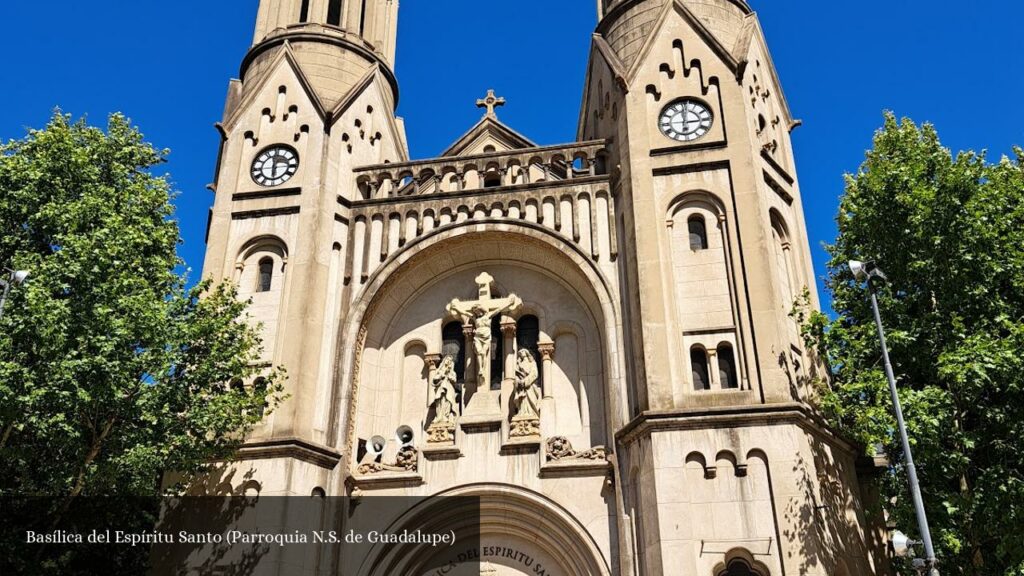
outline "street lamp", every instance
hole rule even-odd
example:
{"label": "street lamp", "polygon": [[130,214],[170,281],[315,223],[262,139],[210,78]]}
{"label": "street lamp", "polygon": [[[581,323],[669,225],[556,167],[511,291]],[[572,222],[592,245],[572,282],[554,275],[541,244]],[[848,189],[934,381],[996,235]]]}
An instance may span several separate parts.
{"label": "street lamp", "polygon": [[[849,261],[849,267],[857,281],[867,281],[875,321],[879,336],[885,369],[900,434],[912,497],[915,508],[918,525],[926,555],[925,562],[931,576],[938,576],[937,564],[915,465],[913,459],[900,401],[898,397],[896,382],[890,360],[883,326],[879,310],[876,283],[888,281],[883,271],[873,262]],[[893,542],[898,546],[909,548],[905,537],[903,542]]]}
{"label": "street lamp", "polygon": [[2,294],[0,294],[0,318],[3,317],[4,306],[12,286],[19,286],[23,284],[30,274],[28,271],[17,271],[5,268],[4,270],[9,273],[8,279],[0,279],[0,285],[3,289]]}

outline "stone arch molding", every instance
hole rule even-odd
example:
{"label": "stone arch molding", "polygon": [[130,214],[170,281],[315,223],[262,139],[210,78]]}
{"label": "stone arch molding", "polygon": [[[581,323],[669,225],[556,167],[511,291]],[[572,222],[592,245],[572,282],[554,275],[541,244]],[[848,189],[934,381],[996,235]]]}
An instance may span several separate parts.
{"label": "stone arch molding", "polygon": [[[478,521],[480,534],[484,541],[489,536],[511,537],[529,543],[537,550],[558,563],[545,572],[551,576],[610,576],[611,571],[595,540],[571,513],[543,495],[518,486],[503,484],[474,484],[455,488],[442,492],[412,508],[393,522],[387,531],[392,533],[415,529],[428,530],[435,527],[439,531],[456,530],[456,539]],[[367,556],[358,573],[370,576],[414,575],[432,573],[425,568],[431,559],[411,554],[408,546],[377,545]],[[479,499],[479,509],[468,510],[445,504],[445,498],[458,497]]]}
{"label": "stone arch molding", "polygon": [[[609,425],[608,438],[611,438],[611,426],[625,421],[623,374],[619,312],[616,305],[615,287],[601,272],[588,256],[544,227],[527,222],[511,222],[495,219],[445,225],[410,243],[389,257],[367,280],[363,288],[353,299],[347,320],[340,328],[337,374],[333,388],[335,413],[331,415],[331,435],[336,446],[351,447],[354,440],[354,420],[363,353],[370,331],[368,320],[377,316],[383,317],[400,308],[402,303],[417,297],[433,280],[459,267],[510,264],[547,274],[573,294],[588,312],[600,335],[605,404],[603,418]],[[543,259],[546,263],[543,268],[536,264]]]}

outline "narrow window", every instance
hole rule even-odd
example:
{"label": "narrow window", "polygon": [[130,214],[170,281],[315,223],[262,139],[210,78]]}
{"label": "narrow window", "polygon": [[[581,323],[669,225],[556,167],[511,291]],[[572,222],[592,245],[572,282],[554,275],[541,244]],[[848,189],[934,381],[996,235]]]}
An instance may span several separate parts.
{"label": "narrow window", "polygon": [[300,11],[299,22],[304,23],[308,22],[310,4],[310,0],[302,0]]}
{"label": "narrow window", "polygon": [[690,351],[692,375],[694,389],[698,391],[710,390],[710,383],[707,354],[704,349],[698,346],[694,346]]}
{"label": "narrow window", "polygon": [[364,36],[365,32],[366,16],[367,4],[366,0],[362,0],[360,17],[360,21],[359,32],[360,36]]}
{"label": "narrow window", "polygon": [[337,26],[341,26],[341,21],[343,4],[343,0],[330,0],[328,9],[327,24]]}
{"label": "narrow window", "polygon": [[455,366],[456,378],[458,382],[464,382],[465,378],[465,338],[462,323],[457,321],[447,323],[443,328],[442,333],[443,344],[441,353],[443,357],[451,355],[455,358]]}
{"label": "narrow window", "polygon": [[[538,365],[542,362],[539,352],[539,338],[540,334],[539,319],[533,315],[527,315],[520,318],[517,323],[516,334],[517,350],[529,349]],[[543,378],[543,370],[539,370],[539,374],[540,378],[539,383],[542,390],[544,385]]]}
{"label": "narrow window", "polygon": [[257,292],[270,292],[272,285],[273,272],[274,262],[270,257],[260,260],[258,268],[258,279]]}
{"label": "narrow window", "polygon": [[723,389],[736,389],[739,387],[736,374],[735,357],[732,347],[728,344],[723,344],[718,347],[717,355],[718,359],[720,383]]}
{"label": "narrow window", "polygon": [[697,251],[704,250],[708,248],[705,220],[702,215],[693,215],[688,220],[688,227],[691,250]]}
{"label": "narrow window", "polygon": [[262,377],[257,377],[253,384],[254,391],[259,394],[263,395],[263,401],[258,411],[261,417],[264,415],[266,410],[269,406],[266,397],[268,387],[266,378]]}
{"label": "narrow window", "polygon": [[491,376],[490,378],[492,390],[500,390],[504,371],[504,339],[501,330],[501,317],[499,315],[492,318],[491,333],[492,338],[490,372]]}

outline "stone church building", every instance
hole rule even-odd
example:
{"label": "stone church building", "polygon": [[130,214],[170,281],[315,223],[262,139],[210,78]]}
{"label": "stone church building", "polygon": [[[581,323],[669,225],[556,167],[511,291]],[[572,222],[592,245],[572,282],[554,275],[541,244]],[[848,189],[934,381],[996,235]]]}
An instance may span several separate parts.
{"label": "stone church building", "polygon": [[[885,571],[884,545],[859,479],[858,450],[832,433],[811,409],[819,364],[805,348],[791,311],[806,289],[818,305],[790,133],[798,124],[787,104],[758,19],[744,0],[599,0],[575,142],[540,146],[498,119],[503,99],[491,92],[478,102],[483,117],[437,158],[410,159],[402,118],[395,116],[399,87],[394,71],[398,0],[260,0],[254,41],[228,91],[204,272],[207,278],[235,280],[263,328],[266,364],[286,367],[288,400],[255,431],[222,482],[247,482],[262,495],[335,496],[478,496],[484,545],[518,554],[484,554],[481,573],[573,575],[867,575]],[[378,574],[419,574],[420,558],[404,558]],[[322,568],[281,566],[280,574],[324,573]]]}

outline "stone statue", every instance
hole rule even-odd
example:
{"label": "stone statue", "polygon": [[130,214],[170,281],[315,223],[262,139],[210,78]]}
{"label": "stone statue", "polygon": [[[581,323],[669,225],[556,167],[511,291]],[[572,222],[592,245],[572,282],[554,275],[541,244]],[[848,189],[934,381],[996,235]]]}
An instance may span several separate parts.
{"label": "stone statue", "polygon": [[477,389],[482,391],[490,389],[490,368],[492,348],[491,320],[500,314],[517,310],[523,303],[517,295],[510,295],[505,298],[492,298],[491,289],[494,279],[485,272],[476,277],[479,293],[478,301],[463,302],[455,298],[447,307],[448,312],[461,318],[464,324],[473,326],[473,357],[476,373]]}
{"label": "stone statue", "polygon": [[457,417],[456,410],[457,403],[455,386],[456,382],[455,361],[454,356],[448,355],[443,360],[433,376],[429,393],[429,405],[434,408],[435,412],[434,424],[453,425]]}
{"label": "stone statue", "polygon": [[572,460],[583,460],[602,461],[607,460],[607,449],[603,446],[599,446],[580,452],[575,451],[570,441],[565,436],[556,436],[548,439],[547,444],[547,461]]}
{"label": "stone statue", "polygon": [[369,459],[358,466],[357,472],[362,475],[370,475],[383,472],[417,472],[418,466],[418,451],[415,447],[409,446],[405,446],[400,449],[396,456],[396,461],[393,463],[380,463]]}
{"label": "stone statue", "polygon": [[512,393],[512,422],[540,420],[541,415],[541,387],[536,383],[540,378],[540,373],[537,368],[537,361],[527,349],[521,349],[516,357],[515,376],[515,388]]}

